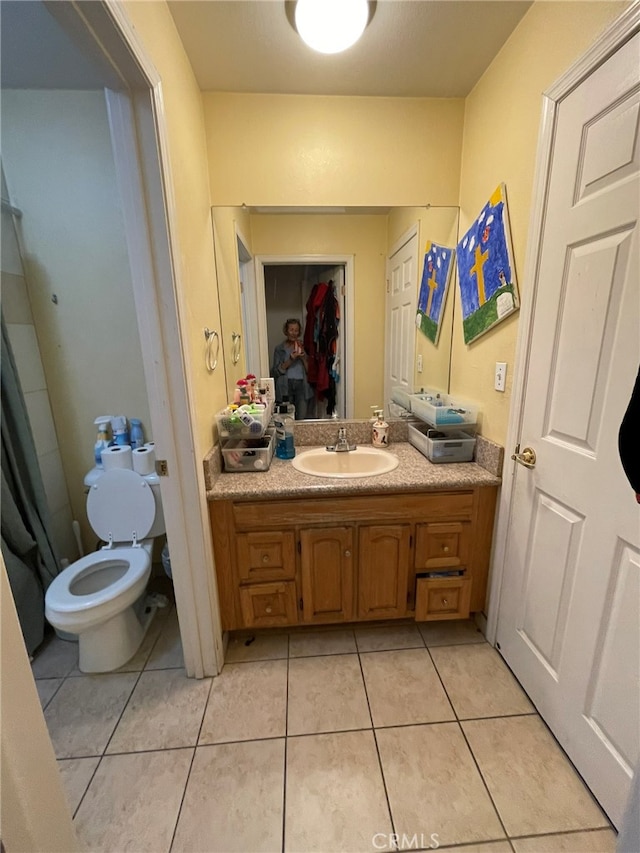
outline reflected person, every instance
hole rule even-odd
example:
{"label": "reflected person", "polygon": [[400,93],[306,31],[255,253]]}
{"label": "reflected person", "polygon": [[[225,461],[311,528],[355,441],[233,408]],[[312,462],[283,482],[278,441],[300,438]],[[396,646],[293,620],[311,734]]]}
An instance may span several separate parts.
{"label": "reflected person", "polygon": [[287,320],[282,328],[286,339],[275,347],[271,372],[275,382],[276,400],[283,401],[285,397],[295,405],[295,417],[297,421],[306,418],[308,401],[313,395],[313,391],[307,380],[307,355],[300,340],[301,330],[301,324],[299,320],[293,318]]}

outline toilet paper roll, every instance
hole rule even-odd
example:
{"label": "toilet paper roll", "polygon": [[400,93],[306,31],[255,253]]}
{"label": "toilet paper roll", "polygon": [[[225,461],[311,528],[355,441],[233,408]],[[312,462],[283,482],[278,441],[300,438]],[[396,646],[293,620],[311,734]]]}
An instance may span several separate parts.
{"label": "toilet paper roll", "polygon": [[133,469],[132,458],[132,448],[128,445],[113,445],[103,450],[101,454],[102,463],[105,471],[120,469]]}
{"label": "toilet paper roll", "polygon": [[134,471],[142,476],[145,476],[155,472],[155,452],[153,448],[145,445],[144,447],[134,449],[132,453],[133,467]]}

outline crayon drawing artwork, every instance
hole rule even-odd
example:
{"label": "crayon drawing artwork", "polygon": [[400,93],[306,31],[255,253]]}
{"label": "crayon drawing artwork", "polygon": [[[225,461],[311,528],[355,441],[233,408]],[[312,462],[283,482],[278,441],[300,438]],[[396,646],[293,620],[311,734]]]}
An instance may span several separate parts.
{"label": "crayon drawing artwork", "polygon": [[506,188],[502,183],[495,191],[471,227],[457,245],[457,266],[462,308],[463,330],[465,343],[469,344],[519,308],[519,298],[515,274],[506,200]]}
{"label": "crayon drawing artwork", "polygon": [[441,323],[446,302],[447,293],[454,266],[453,261],[456,250],[427,241],[425,248],[425,255],[423,271],[418,300],[418,308],[416,318],[416,326],[423,334],[437,346],[441,328]]}

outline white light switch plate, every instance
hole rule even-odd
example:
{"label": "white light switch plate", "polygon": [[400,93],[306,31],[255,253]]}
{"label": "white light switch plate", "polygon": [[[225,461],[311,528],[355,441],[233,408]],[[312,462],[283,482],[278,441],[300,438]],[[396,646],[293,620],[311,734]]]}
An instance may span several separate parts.
{"label": "white light switch plate", "polygon": [[497,362],[495,366],[495,375],[494,386],[496,391],[504,392],[505,390],[506,379],[507,363]]}
{"label": "white light switch plate", "polygon": [[417,372],[420,373],[423,371],[423,357],[420,353],[417,357]]}

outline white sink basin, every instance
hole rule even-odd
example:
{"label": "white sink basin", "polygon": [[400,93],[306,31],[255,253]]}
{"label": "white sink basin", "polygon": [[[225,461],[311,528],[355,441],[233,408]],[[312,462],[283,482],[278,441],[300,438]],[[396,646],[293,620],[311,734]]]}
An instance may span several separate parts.
{"label": "white sink basin", "polygon": [[293,467],[303,473],[315,476],[337,478],[371,477],[390,472],[398,466],[399,462],[398,458],[386,450],[380,450],[373,447],[365,446],[349,452],[332,452],[322,448],[305,451],[296,455],[292,461]]}

